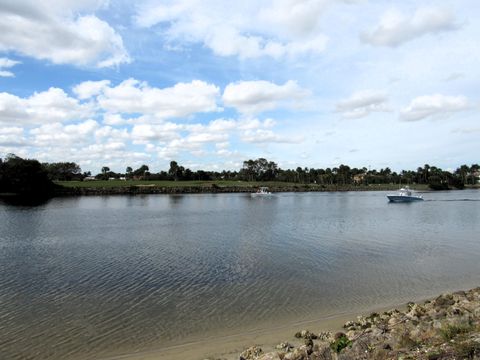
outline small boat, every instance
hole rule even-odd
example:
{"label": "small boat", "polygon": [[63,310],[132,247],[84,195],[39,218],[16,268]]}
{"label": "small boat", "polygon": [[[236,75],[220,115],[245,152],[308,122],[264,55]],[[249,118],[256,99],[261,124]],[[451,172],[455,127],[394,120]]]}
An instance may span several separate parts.
{"label": "small boat", "polygon": [[251,196],[271,196],[272,194],[269,190],[268,192],[268,187],[259,187],[257,191],[253,193],[251,193]]}
{"label": "small boat", "polygon": [[391,194],[387,195],[387,199],[388,198],[390,202],[406,202],[423,201],[424,199],[419,195],[414,195],[411,190],[407,185],[405,188],[401,188],[398,193],[399,194]]}

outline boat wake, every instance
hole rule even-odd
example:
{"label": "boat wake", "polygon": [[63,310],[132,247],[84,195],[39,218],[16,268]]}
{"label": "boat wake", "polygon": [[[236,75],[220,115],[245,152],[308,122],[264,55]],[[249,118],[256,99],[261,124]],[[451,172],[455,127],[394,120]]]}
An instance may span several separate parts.
{"label": "boat wake", "polygon": [[480,202],[480,199],[432,199],[428,200],[424,200],[426,201],[431,202]]}

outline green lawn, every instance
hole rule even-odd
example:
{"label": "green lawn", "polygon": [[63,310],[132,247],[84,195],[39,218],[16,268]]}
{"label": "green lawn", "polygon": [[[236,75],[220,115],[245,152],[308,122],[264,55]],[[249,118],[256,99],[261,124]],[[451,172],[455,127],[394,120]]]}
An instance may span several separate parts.
{"label": "green lawn", "polygon": [[276,182],[253,182],[231,181],[225,181],[221,180],[217,181],[156,181],[134,180],[122,181],[124,180],[110,180],[106,181],[100,180],[95,181],[58,181],[55,183],[67,187],[105,188],[118,187],[141,186],[172,187],[210,187],[214,185],[222,187],[247,187],[270,186],[276,186],[281,187],[296,185],[292,183]]}
{"label": "green lawn", "polygon": [[[126,181],[120,180],[113,180],[103,181],[100,180],[96,181],[58,181],[56,183],[65,187],[76,188],[74,187],[93,188],[112,188],[136,186],[172,187],[202,187],[209,188],[213,186],[224,187],[255,188],[263,186],[279,189],[284,188],[291,188],[296,186],[301,187],[307,187],[311,189],[322,188],[326,190],[392,190],[397,189],[401,186],[393,184],[372,184],[367,186],[341,185],[327,185],[324,187],[318,184],[302,184],[282,182],[251,182],[223,180],[213,181],[150,181],[130,180]],[[420,185],[416,185],[410,187],[417,190],[426,190],[428,186]]]}

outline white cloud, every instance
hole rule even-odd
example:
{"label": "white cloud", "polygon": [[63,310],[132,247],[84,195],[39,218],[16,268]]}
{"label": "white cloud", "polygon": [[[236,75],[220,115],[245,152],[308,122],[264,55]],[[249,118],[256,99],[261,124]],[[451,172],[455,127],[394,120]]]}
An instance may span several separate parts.
{"label": "white cloud", "polygon": [[421,96],[413,99],[409,105],[400,112],[400,119],[407,121],[416,121],[428,118],[447,117],[453,113],[463,111],[469,109],[469,104],[468,99],[464,96],[447,96],[439,94],[427,96]]}
{"label": "white cloud", "polygon": [[106,113],[103,116],[103,123],[106,125],[114,125],[112,126],[120,125],[124,125],[133,122],[133,120],[131,119],[124,119],[120,114],[116,114]]}
{"label": "white cloud", "polygon": [[193,134],[189,135],[185,140],[190,143],[209,143],[220,142],[224,142],[228,140],[228,134],[224,133],[214,133],[204,132],[206,133],[201,133]]}
{"label": "white cloud", "polygon": [[336,110],[341,113],[344,118],[360,118],[368,116],[371,112],[384,112],[389,110],[386,104],[388,100],[387,96],[383,91],[365,90],[354,93],[349,98],[338,102],[336,106]]}
{"label": "white cloud", "polygon": [[307,53],[320,53],[326,48],[327,37],[320,32],[319,23],[322,15],[329,4],[335,2],[331,0],[291,0],[230,2],[227,9],[224,2],[220,0],[213,0],[195,1],[181,0],[179,1],[166,1],[161,4],[149,1],[140,6],[136,17],[138,26],[151,27],[159,24],[167,29],[164,33],[164,37],[171,42],[195,42],[202,43],[216,54],[222,56],[238,56],[242,58],[255,58],[263,56],[278,58],[286,56],[293,57]]}
{"label": "white cloud", "polygon": [[291,80],[282,85],[277,85],[271,82],[260,80],[258,81],[244,81],[228,84],[225,89],[223,95],[223,101],[226,106],[234,107],[239,111],[243,113],[256,113],[274,109],[278,106],[289,106],[296,105],[296,102],[305,98],[310,95],[309,91],[300,87],[296,82]]}
{"label": "white cloud", "polygon": [[2,57],[0,57],[0,77],[13,77],[15,76],[13,72],[5,70],[3,69],[8,69],[20,63],[19,61],[12,60],[8,58]]}
{"label": "white cloud", "polygon": [[93,120],[88,120],[81,123],[68,125],[64,125],[58,122],[56,123],[46,124],[34,129],[30,130],[30,133],[33,137],[33,144],[38,147],[55,147],[57,148],[75,146],[79,144],[91,142],[93,133],[99,128],[99,124]]}
{"label": "white cloud", "polygon": [[377,46],[387,46],[394,47],[422,36],[456,29],[457,27],[453,13],[446,9],[430,7],[418,9],[414,14],[409,17],[397,10],[391,10],[385,13],[381,18],[379,23],[373,31],[364,33],[360,36],[364,42]]}
{"label": "white cloud", "polygon": [[12,147],[26,145],[27,142],[24,136],[24,129],[20,127],[0,127],[0,146],[8,146]]}
{"label": "white cloud", "polygon": [[95,132],[95,138],[102,141],[105,139],[113,139],[118,140],[125,141],[130,139],[130,135],[127,130],[128,129],[117,129],[110,126],[104,126],[100,128],[98,128]]}
{"label": "white cloud", "polygon": [[9,93],[0,93],[0,123],[15,124],[37,124],[68,121],[82,119],[88,117],[91,113],[91,109],[89,105],[81,104],[75,99],[70,97],[61,89],[52,87],[46,91],[35,93],[31,96],[27,98],[21,98]]}
{"label": "white cloud", "polygon": [[194,80],[189,83],[177,83],[173,87],[165,88],[157,88],[148,86],[148,84],[134,79],[129,79],[124,81],[115,87],[111,87],[107,86],[102,89],[102,94],[97,97],[99,105],[105,110],[112,113],[133,113],[150,114],[155,116],[162,120],[167,118],[186,117],[198,112],[211,112],[220,110],[217,105],[217,98],[219,95],[219,87],[199,80]]}
{"label": "white cloud", "polygon": [[283,136],[275,133],[271,130],[263,129],[259,129],[255,130],[249,130],[245,131],[241,137],[242,141],[249,143],[300,143],[304,140],[302,137],[288,136]]}
{"label": "white cloud", "polygon": [[152,141],[161,142],[167,142],[176,139],[180,138],[179,132],[182,127],[176,124],[170,123],[158,124],[160,125],[142,124],[134,125],[132,129],[131,136],[134,143],[140,144],[144,144]]}
{"label": "white cloud", "polygon": [[226,119],[215,119],[206,124],[197,123],[191,124],[178,124],[171,122],[160,124],[135,124],[132,129],[131,138],[134,143],[145,145],[146,151],[157,154],[159,158],[168,159],[176,158],[184,153],[199,157],[209,154],[213,145],[215,148],[214,154],[222,157],[237,156],[238,152],[228,150],[231,137],[250,143],[297,143],[302,140],[297,137],[286,137],[275,134],[271,129],[275,123],[271,118],[261,121],[257,119],[244,119],[240,120]]}
{"label": "white cloud", "polygon": [[106,4],[106,1],[88,1],[84,2],[62,1],[51,1],[20,0],[13,2],[0,2],[0,15],[2,19],[0,23],[0,51],[12,51],[35,58],[50,61],[56,64],[93,65],[100,67],[108,67],[130,62],[130,58],[123,44],[122,38],[108,23],[89,13]]}
{"label": "white cloud", "polygon": [[102,93],[105,88],[110,85],[110,80],[102,80],[100,81],[86,81],[74,86],[73,91],[78,98],[82,100],[89,99]]}

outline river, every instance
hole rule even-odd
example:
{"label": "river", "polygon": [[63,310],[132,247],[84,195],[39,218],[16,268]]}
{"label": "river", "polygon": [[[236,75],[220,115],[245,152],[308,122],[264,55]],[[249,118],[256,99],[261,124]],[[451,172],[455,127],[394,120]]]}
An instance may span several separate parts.
{"label": "river", "polygon": [[433,296],[441,292],[478,286],[480,271],[480,191],[465,190],[448,192],[426,192],[424,202],[405,204],[389,204],[384,192],[310,193],[278,193],[271,197],[253,198],[245,194],[160,195],[56,198],[36,207],[0,204],[0,359],[83,359],[100,358],[156,349],[209,338],[361,311]]}

